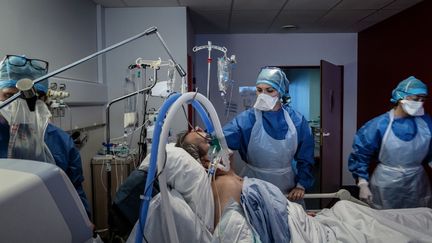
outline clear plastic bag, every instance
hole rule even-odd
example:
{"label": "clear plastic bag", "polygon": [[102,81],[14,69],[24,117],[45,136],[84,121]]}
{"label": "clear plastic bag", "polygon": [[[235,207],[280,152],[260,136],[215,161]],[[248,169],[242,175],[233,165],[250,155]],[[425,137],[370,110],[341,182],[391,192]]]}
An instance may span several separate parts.
{"label": "clear plastic bag", "polygon": [[[125,100],[124,107],[124,134],[130,134],[138,125],[137,99],[136,95],[129,97]],[[128,70],[129,74],[125,79],[124,86],[124,94],[127,95],[137,91],[137,85],[135,81],[141,74],[141,69],[131,69],[133,70]]]}
{"label": "clear plastic bag", "polygon": [[232,65],[231,61],[226,57],[222,57],[218,58],[218,84],[219,90],[221,93],[221,95],[225,95],[227,92],[228,87],[231,83],[231,79]]}
{"label": "clear plastic bag", "polygon": [[44,141],[44,136],[51,114],[48,108],[44,102],[37,99],[34,111],[30,111],[26,101],[20,98],[18,98],[0,111],[10,125],[10,134],[8,150],[8,158],[24,159],[40,161],[55,164],[53,156]]}

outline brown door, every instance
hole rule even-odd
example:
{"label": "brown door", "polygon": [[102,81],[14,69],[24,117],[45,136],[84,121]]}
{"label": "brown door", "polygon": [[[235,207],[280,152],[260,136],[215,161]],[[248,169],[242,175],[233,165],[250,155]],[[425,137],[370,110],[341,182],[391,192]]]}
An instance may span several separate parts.
{"label": "brown door", "polygon": [[[321,159],[321,193],[329,193],[338,191],[341,187],[342,183],[342,135],[343,91],[343,67],[335,65],[321,59],[320,67],[321,65],[321,145],[320,149]],[[322,208],[328,206],[330,200],[322,200],[321,204]]]}

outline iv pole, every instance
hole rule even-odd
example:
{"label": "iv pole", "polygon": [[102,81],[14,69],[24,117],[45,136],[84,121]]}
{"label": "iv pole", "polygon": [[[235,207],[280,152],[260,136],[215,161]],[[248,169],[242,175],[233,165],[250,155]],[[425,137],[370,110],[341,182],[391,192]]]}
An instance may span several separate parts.
{"label": "iv pole", "polygon": [[207,82],[207,89],[206,98],[209,99],[210,99],[210,93],[209,95],[210,89],[210,68],[212,59],[211,56],[211,50],[213,49],[218,50],[224,53],[225,57],[226,55],[227,50],[225,47],[215,46],[217,45],[212,45],[212,42],[210,41],[209,40],[207,45],[197,46],[193,47],[193,52],[196,52],[201,50],[207,48],[208,52],[208,57],[207,61],[208,65]]}

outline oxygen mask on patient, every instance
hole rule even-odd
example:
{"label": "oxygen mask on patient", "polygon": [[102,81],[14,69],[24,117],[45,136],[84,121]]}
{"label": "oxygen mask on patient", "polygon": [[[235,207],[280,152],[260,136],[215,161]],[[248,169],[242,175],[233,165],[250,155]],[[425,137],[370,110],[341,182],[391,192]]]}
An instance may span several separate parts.
{"label": "oxygen mask on patient", "polygon": [[208,168],[208,175],[211,176],[215,175],[215,174],[218,168],[219,169],[223,171],[228,171],[229,169],[229,157],[227,151],[226,151],[222,149],[218,138],[214,136],[211,136],[209,141],[210,147],[207,154],[210,162]]}

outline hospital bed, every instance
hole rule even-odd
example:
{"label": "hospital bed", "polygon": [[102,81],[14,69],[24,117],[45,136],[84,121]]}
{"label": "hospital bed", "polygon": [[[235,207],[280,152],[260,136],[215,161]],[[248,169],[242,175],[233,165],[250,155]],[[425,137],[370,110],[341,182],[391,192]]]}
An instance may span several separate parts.
{"label": "hospital bed", "polygon": [[[223,170],[229,169],[229,161],[223,160],[228,158],[226,144],[216,112],[210,102],[202,94],[189,92],[182,95],[175,94],[168,98],[161,108],[157,118],[156,123],[151,154],[143,163],[143,168],[147,164],[148,176],[157,175],[157,178],[148,177],[146,182],[140,216],[127,242],[260,242],[260,237],[249,223],[242,207],[235,202],[231,202],[223,211],[222,216],[218,224],[214,226],[214,204],[210,178],[200,163],[185,151],[168,143],[168,136],[175,112],[184,104],[192,104],[200,115],[210,134],[214,132],[221,145]],[[291,238],[289,242],[432,242],[432,208],[422,208],[378,211],[347,200],[341,200],[332,207],[321,211],[314,217],[308,216],[300,204],[287,201],[288,228]],[[156,197],[151,197],[153,182],[158,179],[160,192]],[[343,191],[334,195],[343,199],[348,195]],[[211,123],[207,115],[207,111],[211,118]],[[206,113],[201,105],[207,109]]]}
{"label": "hospital bed", "polygon": [[[422,208],[398,210],[384,210],[378,211],[362,205],[364,203],[352,197],[348,191],[342,189],[335,193],[330,193],[306,195],[307,198],[340,198],[339,202],[329,209],[323,209],[314,217],[308,216],[301,205],[294,203],[289,203],[288,207],[291,242],[389,242],[389,238],[392,242],[432,242],[432,209]],[[213,200],[211,189],[206,172],[198,162],[182,149],[169,143],[166,147],[166,162],[164,170],[167,174],[167,183],[169,187],[169,199],[173,212],[179,242],[259,242],[259,238],[247,220],[240,205],[232,202],[223,211],[220,223],[215,228],[212,224]],[[144,232],[144,242],[170,242],[161,206],[161,198],[158,194],[151,202]],[[134,242],[136,227],[141,223],[137,222],[134,229],[130,235],[128,242]],[[148,156],[141,165],[141,169],[145,170],[148,165]]]}
{"label": "hospital bed", "polygon": [[89,220],[83,205],[75,189],[66,174],[59,168],[52,164],[34,161],[11,159],[0,159],[0,242],[12,242],[16,243],[39,242],[53,242],[74,243],[93,242],[93,237],[92,225]]}

